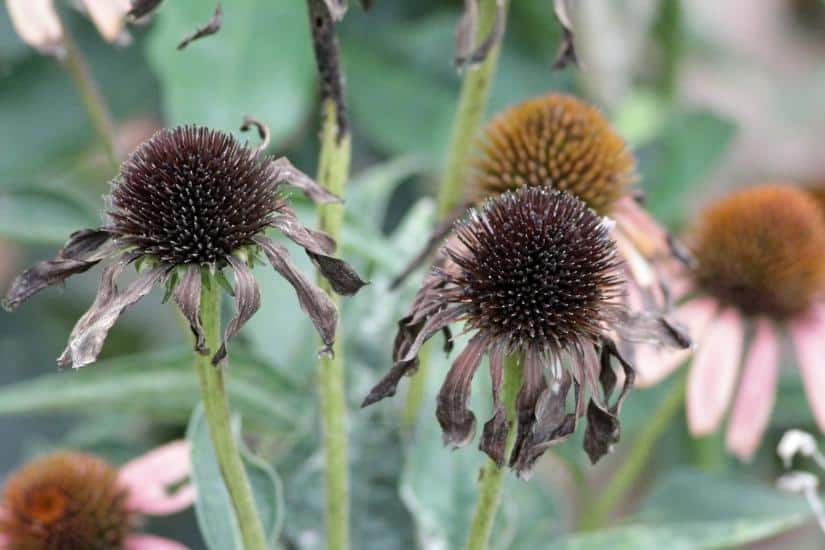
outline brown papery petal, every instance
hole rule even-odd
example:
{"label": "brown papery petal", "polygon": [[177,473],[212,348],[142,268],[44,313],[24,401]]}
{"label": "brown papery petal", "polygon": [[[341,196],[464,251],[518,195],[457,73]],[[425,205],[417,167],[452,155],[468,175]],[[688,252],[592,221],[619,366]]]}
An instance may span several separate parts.
{"label": "brown papery petal", "polygon": [[535,417],[535,410],[537,402],[547,386],[544,376],[544,367],[541,355],[538,351],[529,347],[524,354],[522,370],[524,379],[517,398],[516,406],[518,421],[518,430],[516,442],[510,460],[510,465],[514,466],[519,456],[523,454]]}
{"label": "brown papery petal", "polygon": [[255,237],[255,242],[262,248],[273,268],[287,280],[294,288],[299,300],[300,307],[310,318],[326,347],[330,350],[335,339],[335,335],[338,319],[338,311],[329,296],[305,277],[292,261],[286,248],[265,237]]}
{"label": "brown papery petal", "polygon": [[122,292],[117,291],[116,280],[131,259],[122,259],[104,270],[97,296],[92,306],[77,322],[71,333],[67,347],[58,359],[58,365],[62,367],[70,365],[74,368],[79,368],[95,361],[102,347],[108,332],[125,309],[138,301],[147,294],[168,270],[168,268],[155,268],[140,274],[137,279]]}
{"label": "brown papery petal", "polygon": [[279,230],[289,239],[305,249],[318,254],[331,254],[335,252],[336,248],[336,244],[335,240],[325,233],[318,231],[314,231],[304,226],[297,217],[292,209],[287,206],[283,206],[280,211],[279,215],[272,221],[271,225]]}
{"label": "brown papery petal", "polygon": [[442,428],[444,444],[456,448],[466,445],[474,436],[476,423],[474,414],[466,407],[469,400],[472,380],[489,343],[489,337],[480,333],[473,337],[454,362],[445,379],[437,398],[436,416]]}
{"label": "brown papery petal", "polygon": [[199,265],[189,265],[183,278],[174,289],[174,298],[182,313],[189,323],[192,332],[195,338],[195,344],[194,349],[205,356],[208,352],[200,316],[201,278],[201,271]]}
{"label": "brown papery petal", "polygon": [[256,313],[260,306],[261,300],[260,290],[252,272],[245,262],[230,255],[226,257],[226,261],[233,270],[235,279],[235,304],[236,314],[228,323],[225,332],[223,341],[218,351],[212,358],[213,365],[217,365],[227,357],[229,342],[240,330],[245,323]]}
{"label": "brown papery petal", "polygon": [[505,353],[503,345],[494,345],[489,353],[489,363],[494,409],[494,415],[485,423],[479,447],[485,453],[500,467],[504,464],[505,456],[506,439],[510,429],[505,410],[501,402],[501,394]]}
{"label": "brown papery petal", "polygon": [[296,168],[292,164],[286,157],[281,157],[271,162],[271,166],[277,173],[276,179],[300,190],[315,203],[341,203],[342,199],[324,188],[307,175]]}
{"label": "brown papery petal", "polygon": [[15,278],[2,303],[3,307],[9,311],[16,309],[19,305],[44,288],[60,283],[72,275],[84,272],[94,266],[113,251],[111,247],[102,247],[110,238],[108,231],[97,229],[86,229],[72,234],[70,238],[54,259],[37,263]]}

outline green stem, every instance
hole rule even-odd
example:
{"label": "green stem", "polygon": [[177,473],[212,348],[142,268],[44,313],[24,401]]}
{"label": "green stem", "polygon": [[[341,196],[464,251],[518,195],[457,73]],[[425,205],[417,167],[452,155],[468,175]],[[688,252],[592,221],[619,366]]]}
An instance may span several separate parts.
{"label": "green stem", "polygon": [[[200,381],[203,405],[213,447],[224,481],[229,493],[240,529],[245,550],[266,550],[267,544],[251,488],[236,441],[232,433],[230,409],[225,384],[223,367],[217,367],[211,364],[211,354],[202,355],[198,353],[196,367]],[[212,280],[203,285],[201,297],[201,317],[207,344],[210,350],[217,350],[221,343],[220,324],[220,288],[216,281]]]}
{"label": "green stem", "polygon": [[[481,485],[478,499],[470,527],[467,545],[467,550],[487,550],[502,491],[502,483],[506,471],[505,467],[499,468],[492,460],[488,460],[481,473]],[[506,358],[503,379],[502,400],[507,414],[509,429],[505,446],[505,457],[509,456],[516,438],[516,401],[522,382],[522,368],[520,364],[518,355],[513,355]]]}
{"label": "green stem", "polygon": [[[327,548],[335,550],[348,549],[349,531],[349,483],[346,398],[344,375],[343,352],[341,347],[342,335],[339,328],[331,357],[321,357],[319,367],[319,394],[323,431],[323,446],[325,450],[326,513],[326,530]],[[318,175],[318,182],[333,193],[342,197],[349,169],[351,150],[350,134],[339,135],[336,103],[328,98],[323,104],[324,117]],[[340,241],[344,210],[343,204],[321,204],[319,227],[336,241]],[[319,284],[331,297],[338,307],[340,300],[332,291],[327,281],[319,276]]]}
{"label": "green stem", "polygon": [[673,382],[669,391],[658,407],[650,416],[647,424],[635,440],[627,457],[621,466],[613,475],[608,485],[602,492],[598,500],[583,514],[581,524],[582,530],[591,530],[602,526],[616,507],[616,505],[637,480],[647,465],[654,446],[666,429],[677,412],[681,409],[685,399],[686,385],[686,369],[682,369],[677,380]]}
{"label": "green stem", "polygon": [[[468,68],[463,81],[454,121],[445,170],[437,199],[437,217],[440,221],[447,216],[459,205],[463,195],[463,187],[466,162],[483,117],[493,79],[496,69],[501,47],[500,43],[493,47],[485,59],[478,67]],[[417,419],[424,397],[429,367],[428,359],[432,352],[427,351],[419,357],[419,365],[417,373],[410,381],[402,418],[406,425],[411,426]],[[475,39],[478,44],[487,36],[494,23],[498,0],[482,0],[479,10],[479,24]]]}
{"label": "green stem", "polygon": [[105,150],[108,160],[115,172],[119,169],[119,162],[117,156],[114,126],[109,109],[96,83],[86,60],[65,25],[64,30],[65,55],[63,62],[79,93],[97,135]]}
{"label": "green stem", "polygon": [[[501,48],[500,43],[493,47],[485,59],[478,67],[468,68],[463,81],[453,127],[444,176],[441,185],[437,202],[437,214],[440,220],[448,215],[462,200],[462,190],[467,159],[483,117]],[[479,23],[475,43],[480,43],[488,34],[492,28],[497,8],[497,0],[481,0],[479,8]]]}

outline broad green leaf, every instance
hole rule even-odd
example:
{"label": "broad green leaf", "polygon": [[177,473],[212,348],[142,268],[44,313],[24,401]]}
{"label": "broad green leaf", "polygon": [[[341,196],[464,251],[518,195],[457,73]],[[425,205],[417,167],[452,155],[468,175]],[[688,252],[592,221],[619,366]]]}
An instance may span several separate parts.
{"label": "broad green leaf", "polygon": [[647,194],[647,204],[651,211],[670,225],[678,227],[684,223],[687,212],[685,206],[699,194],[708,176],[726,151],[736,132],[736,127],[732,122],[710,112],[699,110],[683,110],[672,114],[659,137],[639,150],[640,170],[643,185]]}
{"label": "broad green leaf", "polygon": [[[197,497],[195,505],[196,516],[203,537],[211,550],[243,550],[239,528],[229,495],[216,460],[202,404],[198,404],[193,413],[187,431],[187,438],[191,445],[192,467],[192,478],[197,489]],[[272,468],[262,460],[251,455],[246,449],[242,447],[242,456],[255,499],[256,507],[266,535],[271,544],[277,537],[281,525],[284,508],[281,481]]]}
{"label": "broad green leaf", "polygon": [[47,188],[36,186],[16,186],[7,188],[0,188],[0,236],[10,239],[29,243],[62,245],[68,239],[70,234],[80,229],[102,225],[100,217],[82,201],[71,194],[58,188]]}
{"label": "broad green leaf", "polygon": [[148,56],[161,82],[165,114],[170,124],[196,123],[229,131],[237,131],[244,115],[253,116],[269,126],[274,144],[278,144],[297,130],[316,101],[314,86],[316,69],[309,38],[309,23],[304,2],[260,0],[237,0],[224,5],[223,26],[217,34],[192,43],[184,51],[177,51],[176,46],[183,37],[211,18],[215,3],[198,0],[177,0],[164,3],[158,11],[148,46]]}
{"label": "broad green leaf", "polygon": [[[0,414],[38,413],[43,412],[98,412],[109,407],[115,408],[120,412],[133,412],[149,415],[156,419],[185,420],[199,399],[198,379],[192,365],[193,355],[190,350],[167,351],[144,353],[99,362],[77,371],[60,372],[2,386],[0,390]],[[301,414],[296,414],[303,405],[291,380],[269,366],[238,349],[232,349],[228,373],[230,401],[255,427],[278,431],[289,431],[303,428]]]}

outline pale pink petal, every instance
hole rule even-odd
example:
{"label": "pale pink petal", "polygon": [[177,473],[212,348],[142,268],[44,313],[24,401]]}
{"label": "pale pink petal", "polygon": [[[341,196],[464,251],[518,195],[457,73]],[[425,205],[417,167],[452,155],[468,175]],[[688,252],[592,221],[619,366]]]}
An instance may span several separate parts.
{"label": "pale pink petal", "polygon": [[125,550],[188,550],[186,546],[169,539],[146,534],[134,534],[128,536],[125,542]]}
{"label": "pale pink petal", "polygon": [[131,4],[130,0],[81,0],[93,22],[104,39],[110,42],[128,42],[128,33],[124,34],[124,29],[127,14],[131,8]]}
{"label": "pale pink petal", "polygon": [[726,437],[726,445],[729,451],[744,461],[750,460],[757,448],[769,421],[775,402],[779,362],[779,346],[777,334],[768,319],[762,318],[757,320],[754,338],[745,360],[740,384],[731,414]]}
{"label": "pale pink petal", "polygon": [[[648,344],[636,344],[635,349],[635,365],[637,372],[636,386],[644,387],[656,384],[666,377],[689,358],[694,351],[690,349],[683,349],[663,348]],[[709,298],[698,298],[680,306],[673,315],[674,319],[684,324],[695,346],[700,341],[707,326],[718,308],[717,302]]]}
{"label": "pale pink petal", "polygon": [[793,320],[790,324],[790,331],[798,357],[800,370],[806,394],[808,401],[820,430],[825,431],[825,313],[821,310],[815,310],[804,316]]}
{"label": "pale pink petal", "polygon": [[733,309],[729,308],[722,311],[716,319],[711,322],[700,342],[688,375],[686,400],[688,425],[691,434],[697,436],[709,435],[718,427],[730,402],[736,382],[738,368],[742,353],[744,333],[744,325],[740,314]]}
{"label": "pale pink petal", "polygon": [[52,0],[6,0],[6,4],[13,27],[23,41],[44,53],[61,56],[64,50],[63,39],[63,30]]}
{"label": "pale pink petal", "polygon": [[616,201],[613,208],[613,215],[622,231],[629,236],[636,248],[648,259],[664,253],[668,250],[668,241],[667,234],[659,224],[631,197],[624,197]]}
{"label": "pale pink petal", "polygon": [[130,490],[127,504],[132,510],[146,514],[157,515],[171,514],[184,509],[191,505],[194,500],[195,491],[193,485],[187,484],[171,495],[167,487],[185,480],[190,474],[191,468],[189,446],[186,441],[177,441],[158,448],[126,464],[120,469],[119,482]]}

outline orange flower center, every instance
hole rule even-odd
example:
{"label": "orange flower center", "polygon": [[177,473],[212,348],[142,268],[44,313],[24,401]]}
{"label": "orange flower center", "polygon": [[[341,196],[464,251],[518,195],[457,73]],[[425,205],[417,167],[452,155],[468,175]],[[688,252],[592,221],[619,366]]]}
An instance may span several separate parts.
{"label": "orange flower center", "polygon": [[566,191],[576,196],[600,214],[608,213],[613,203],[627,192],[627,188],[635,179],[635,162],[623,139],[616,133],[598,109],[575,98],[562,95],[549,95],[524,102],[502,113],[488,125],[478,145],[478,154],[474,160],[470,184],[470,195],[473,200],[479,200],[522,186],[547,186]]}
{"label": "orange flower center", "polygon": [[700,286],[723,302],[735,306],[748,315],[762,314],[781,319],[804,311],[820,296],[825,287],[825,220],[813,199],[803,191],[789,186],[761,185],[737,192],[711,206],[703,213],[693,235],[694,252],[697,260],[696,277]]}
{"label": "orange flower center", "polygon": [[50,524],[60,519],[65,515],[68,505],[68,501],[66,496],[59,488],[52,486],[46,486],[33,489],[28,495],[27,510],[27,515],[37,522],[44,524]]}

